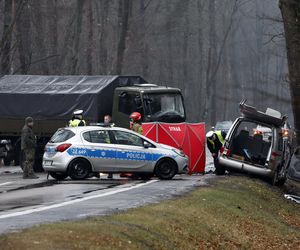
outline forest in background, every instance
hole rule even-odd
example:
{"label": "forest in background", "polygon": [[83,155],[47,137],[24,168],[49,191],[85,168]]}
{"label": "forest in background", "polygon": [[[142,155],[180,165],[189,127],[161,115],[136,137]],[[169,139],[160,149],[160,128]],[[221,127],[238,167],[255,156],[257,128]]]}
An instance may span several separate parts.
{"label": "forest in background", "polygon": [[269,0],[151,0],[0,0],[0,74],[105,75],[140,75],[152,83],[182,88],[189,122],[204,121],[209,124],[213,124],[218,120],[233,120],[239,114],[238,103],[245,97],[250,105],[254,105],[260,109],[271,107],[287,114],[292,118],[292,112],[287,74],[286,50],[280,11],[277,1]]}

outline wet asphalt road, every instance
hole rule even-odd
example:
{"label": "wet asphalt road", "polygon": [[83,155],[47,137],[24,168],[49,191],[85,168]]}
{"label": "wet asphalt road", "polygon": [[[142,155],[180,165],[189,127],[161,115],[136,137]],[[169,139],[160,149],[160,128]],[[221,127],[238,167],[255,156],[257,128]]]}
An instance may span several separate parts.
{"label": "wet asphalt road", "polygon": [[[105,215],[113,213],[117,213],[132,208],[162,201],[185,193],[198,186],[206,185],[208,179],[215,178],[215,175],[176,175],[173,180],[167,181],[162,181],[156,178],[146,181],[121,178],[116,174],[112,180],[108,179],[105,175],[99,179],[93,178],[82,181],[73,181],[69,178],[64,181],[56,181],[50,177],[48,180],[45,173],[38,174],[40,178],[32,180],[22,179],[22,170],[18,167],[4,167],[0,166],[0,234],[11,232],[36,225],[66,220],[75,220],[97,215]],[[206,156],[206,172],[213,170],[211,157],[208,153]]]}
{"label": "wet asphalt road", "polygon": [[[38,183],[25,189],[19,188],[15,190],[0,193],[0,234],[11,231],[17,230],[39,224],[58,221],[79,219],[96,215],[103,215],[123,211],[127,209],[161,201],[184,193],[192,189],[196,186],[205,185],[207,179],[212,178],[214,175],[197,175],[193,176],[181,175],[176,176],[173,180],[167,181],[161,181],[155,178],[149,181],[121,179],[108,180],[104,177],[103,179],[92,179],[84,181],[75,182],[71,180],[67,180],[62,182],[50,181],[46,182],[46,174],[40,175],[40,181],[44,178],[45,183]],[[6,184],[11,179],[6,174]],[[0,185],[4,182],[0,174]]]}

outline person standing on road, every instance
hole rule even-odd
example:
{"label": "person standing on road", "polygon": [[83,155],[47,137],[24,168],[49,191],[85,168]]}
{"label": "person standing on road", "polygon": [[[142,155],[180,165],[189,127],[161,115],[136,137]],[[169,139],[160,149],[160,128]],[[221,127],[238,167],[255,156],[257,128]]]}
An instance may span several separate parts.
{"label": "person standing on road", "polygon": [[143,131],[141,121],[142,116],[141,115],[139,112],[133,112],[130,116],[131,121],[130,122],[130,129],[133,131],[142,135],[143,133]]}
{"label": "person standing on road", "polygon": [[109,115],[105,115],[104,117],[104,121],[103,121],[105,126],[110,127],[114,127],[115,125],[112,120],[112,117]]}
{"label": "person standing on road", "polygon": [[25,120],[25,124],[22,130],[21,135],[21,149],[23,153],[24,158],[24,162],[23,166],[24,166],[23,172],[24,170],[23,177],[25,179],[33,179],[40,178],[34,174],[33,167],[35,156],[36,142],[36,138],[33,132],[33,127],[34,123],[32,117],[27,117]]}
{"label": "person standing on road", "polygon": [[216,174],[218,174],[219,167],[218,156],[220,150],[223,145],[224,145],[226,134],[224,131],[210,131],[206,133],[207,142],[207,146],[211,153],[214,160],[214,165],[216,170]]}
{"label": "person standing on road", "polygon": [[[112,118],[111,116],[107,114],[107,115],[104,116],[104,125],[108,127],[113,127],[116,125],[112,122]],[[110,179],[114,178],[113,177],[113,173],[108,173],[108,174],[107,178]]]}
{"label": "person standing on road", "polygon": [[86,126],[86,123],[84,119],[83,118],[83,110],[75,110],[73,113],[72,119],[69,122],[69,127],[75,127],[82,126]]}
{"label": "person standing on road", "polygon": [[[141,121],[142,116],[141,115],[139,112],[133,112],[130,116],[130,129],[133,131],[142,135],[143,131]],[[131,173],[121,173],[120,176],[121,177],[135,178],[136,176],[135,174]]]}

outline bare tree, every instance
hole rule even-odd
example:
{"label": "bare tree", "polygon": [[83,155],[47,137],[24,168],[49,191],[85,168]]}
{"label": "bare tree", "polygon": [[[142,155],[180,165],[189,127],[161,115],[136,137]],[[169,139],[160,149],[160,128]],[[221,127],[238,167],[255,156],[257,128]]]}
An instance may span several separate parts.
{"label": "bare tree", "polygon": [[71,60],[70,62],[71,66],[70,71],[71,74],[76,74],[78,71],[79,51],[79,47],[81,35],[82,27],[83,8],[84,4],[84,0],[77,0],[76,4],[76,8],[74,17],[75,19],[74,26],[73,40],[72,38],[73,43]]}
{"label": "bare tree", "polygon": [[291,98],[294,116],[294,121],[297,138],[297,144],[300,145],[300,20],[300,2],[295,0],[280,0],[279,5],[283,17],[286,42],[288,61],[289,72],[290,88]]}
{"label": "bare tree", "polygon": [[92,1],[87,1],[87,8],[88,26],[88,32],[87,51],[86,61],[87,67],[87,74],[91,75],[93,71],[93,42],[94,38],[93,29],[93,14]]}
{"label": "bare tree", "polygon": [[1,69],[1,73],[4,74],[8,74],[10,71],[10,60],[11,62],[10,54],[12,39],[13,23],[12,10],[13,12],[12,5],[12,0],[5,0],[4,3],[4,21],[3,19],[4,27],[2,37],[0,45],[0,50],[1,64],[0,62]]}
{"label": "bare tree", "polygon": [[[29,34],[30,34],[31,30],[31,26],[30,15],[31,17],[29,2],[28,4],[28,0],[17,0],[17,5],[21,5],[24,4],[24,7],[22,12],[20,16],[17,18],[16,23],[16,32],[17,44],[19,56],[19,64],[20,64],[19,68],[21,73],[23,74],[27,74],[30,68],[32,55],[32,47]],[[17,68],[16,70],[15,68],[14,73],[19,73]]]}
{"label": "bare tree", "polygon": [[120,32],[117,50],[116,67],[115,72],[116,70],[116,74],[121,74],[122,72],[124,58],[124,54],[126,49],[127,37],[129,26],[129,17],[132,5],[130,0],[124,0],[119,2],[118,15],[118,23],[120,27]]}

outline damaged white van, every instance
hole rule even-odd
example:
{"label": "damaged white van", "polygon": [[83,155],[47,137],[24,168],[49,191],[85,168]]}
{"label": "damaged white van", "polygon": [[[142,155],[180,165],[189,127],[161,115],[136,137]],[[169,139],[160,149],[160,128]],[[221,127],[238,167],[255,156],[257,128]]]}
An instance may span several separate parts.
{"label": "damaged white van", "polygon": [[282,185],[285,183],[287,176],[287,171],[290,163],[292,148],[291,150],[290,133],[287,124],[287,117],[281,115],[278,111],[268,108],[266,112],[257,111],[256,108],[246,105],[245,100],[240,103],[240,110],[243,116],[236,119],[226,137],[224,145],[221,150],[219,158],[219,165],[217,170],[218,174],[224,174],[226,169],[231,170],[236,170],[250,173],[269,177],[273,185]]}

